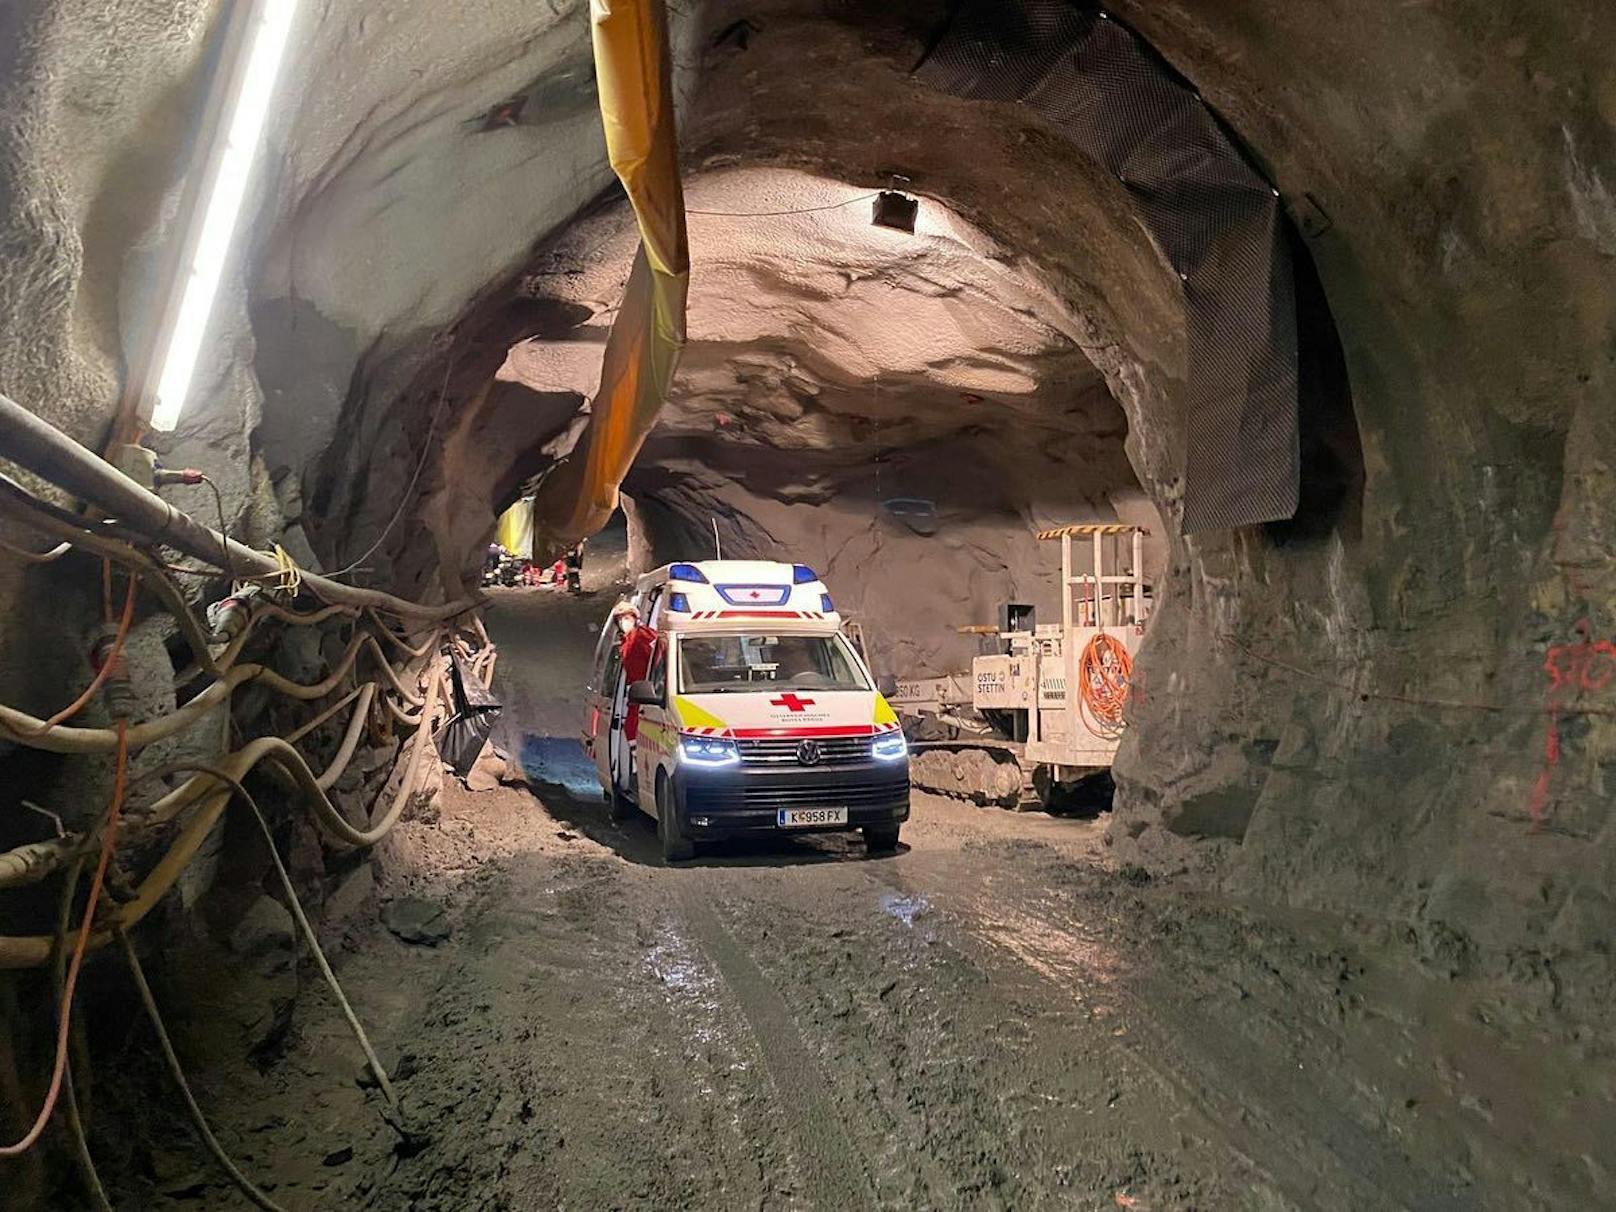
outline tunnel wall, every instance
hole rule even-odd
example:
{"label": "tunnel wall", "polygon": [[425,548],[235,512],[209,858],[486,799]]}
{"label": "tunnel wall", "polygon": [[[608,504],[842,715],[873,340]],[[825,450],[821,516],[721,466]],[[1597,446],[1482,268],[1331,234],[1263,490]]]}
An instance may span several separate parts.
{"label": "tunnel wall", "polygon": [[1182,282],[1186,367],[1177,410],[1185,433],[1180,528],[1184,534],[1227,529],[1290,518],[1298,505],[1299,450],[1296,397],[1296,323],[1292,271],[1277,191],[1249,166],[1190,87],[1178,79],[1139,38],[1098,7],[1051,0],[986,1],[959,6],[943,36],[915,71],[919,80],[958,97],[1016,103],[1034,109],[1087,159],[1103,166],[1127,194],[1134,214]]}
{"label": "tunnel wall", "polygon": [[1306,238],[1341,339],[1365,465],[1361,531],[1346,516],[1310,539],[1253,530],[1186,540],[1174,557],[1178,579],[1142,664],[1148,688],[1118,768],[1125,787],[1115,835],[1125,851],[1149,851],[1168,834],[1238,837],[1226,881],[1245,895],[1408,921],[1417,952],[1438,966],[1503,965],[1531,984],[1557,963],[1589,982],[1611,925],[1610,718],[1554,715],[1563,707],[1605,708],[1601,674],[1577,684],[1571,671],[1612,628],[1611,394],[1612,110],[1592,8],[1538,5],[1369,14],[1322,24],[1298,5],[1115,5],[1192,81],[1271,173]]}
{"label": "tunnel wall", "polygon": [[[190,137],[214,6],[203,0],[18,0],[0,7],[0,269],[0,390],[89,446],[99,445],[117,404],[127,352],[143,333],[151,233],[162,221]],[[78,556],[33,566],[0,551],[0,701],[47,716],[90,681],[89,639],[101,616],[100,561]],[[60,814],[69,828],[84,826],[104,810],[113,780],[110,760],[62,758],[0,744],[0,848],[53,836],[52,821],[19,806],[24,797]],[[0,981],[0,1132],[8,1143],[24,1134],[44,1089],[35,1086],[36,1058],[50,1056],[54,1032],[46,982],[19,980],[7,973]],[[206,440],[182,445],[177,459],[202,461],[215,470],[238,534],[264,534],[275,513],[273,497],[243,456],[247,432],[239,408],[204,409]],[[156,714],[174,707],[166,621],[141,614],[125,648],[142,709]],[[3,1202],[28,1208],[43,1191],[47,1172],[38,1153],[0,1165]],[[9,893],[4,906],[5,934],[48,928],[54,902]],[[233,333],[225,332],[225,356],[202,365],[198,381],[247,386],[226,368],[240,352]],[[52,544],[34,531],[0,519],[0,539],[36,552]],[[212,497],[199,488],[175,491],[175,502],[212,513]],[[157,747],[157,761],[182,757],[189,751],[183,740]],[[83,722],[104,723],[93,705]]]}
{"label": "tunnel wall", "polygon": [[[158,217],[190,132],[208,4],[22,2],[0,8],[0,110],[8,117],[0,131],[0,390],[88,445],[99,444],[120,393],[123,358],[138,314],[141,282],[126,270]],[[92,619],[96,579],[64,573],[62,565],[31,567],[9,557],[0,561],[0,696],[23,707],[54,709],[63,684],[81,673],[82,628]],[[47,546],[37,534],[7,525],[6,538],[32,550]],[[64,602],[66,618],[17,607],[48,598]],[[226,477],[226,486],[239,494],[243,481]]]}

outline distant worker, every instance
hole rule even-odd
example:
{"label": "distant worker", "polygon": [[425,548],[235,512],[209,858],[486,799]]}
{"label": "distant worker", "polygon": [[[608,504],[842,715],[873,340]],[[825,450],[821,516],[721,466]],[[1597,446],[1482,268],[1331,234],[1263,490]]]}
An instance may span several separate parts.
{"label": "distant worker", "polygon": [[583,555],[584,541],[580,540],[578,544],[567,551],[565,558],[565,567],[566,589],[573,594],[581,594],[581,579],[583,564]]}

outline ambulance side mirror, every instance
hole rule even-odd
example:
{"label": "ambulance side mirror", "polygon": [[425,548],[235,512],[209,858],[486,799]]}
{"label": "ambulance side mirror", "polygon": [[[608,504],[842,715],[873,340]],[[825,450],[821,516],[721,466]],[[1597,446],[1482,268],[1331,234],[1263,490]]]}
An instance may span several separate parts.
{"label": "ambulance side mirror", "polygon": [[660,705],[660,697],[650,681],[642,679],[634,682],[628,687],[627,696],[630,703],[641,705]]}
{"label": "ambulance side mirror", "polygon": [[876,680],[878,692],[884,697],[894,697],[897,693],[898,685],[895,676],[890,674],[882,674]]}

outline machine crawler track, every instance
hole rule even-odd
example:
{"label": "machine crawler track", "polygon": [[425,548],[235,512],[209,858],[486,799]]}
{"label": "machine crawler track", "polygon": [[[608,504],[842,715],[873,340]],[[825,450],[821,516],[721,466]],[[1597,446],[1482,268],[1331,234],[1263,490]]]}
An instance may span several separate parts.
{"label": "machine crawler track", "polygon": [[1018,743],[996,739],[915,741],[911,745],[911,782],[922,790],[971,802],[979,806],[1066,814],[1089,815],[1109,809],[1114,787],[1109,769],[1098,769],[1069,782],[1056,782],[1049,766],[1028,763]]}
{"label": "machine crawler track", "polygon": [[1023,764],[1019,746],[1013,742],[989,739],[974,740],[931,740],[914,742],[911,746],[910,774],[913,785],[930,792],[965,800],[980,806],[993,806],[1017,810],[1036,810],[1044,807],[1033,783],[1031,773]]}

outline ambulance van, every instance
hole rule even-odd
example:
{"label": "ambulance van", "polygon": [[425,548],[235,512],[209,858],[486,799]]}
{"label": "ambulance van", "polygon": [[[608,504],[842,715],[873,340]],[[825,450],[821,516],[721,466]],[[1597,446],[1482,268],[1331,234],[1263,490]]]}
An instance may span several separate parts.
{"label": "ambulance van", "polygon": [[[615,817],[643,812],[656,820],[665,858],[688,859],[703,840],[861,829],[869,852],[896,850],[909,807],[908,749],[897,718],[841,624],[828,591],[816,573],[805,565],[765,561],[714,560],[666,565],[639,578],[632,595],[613,610],[601,633],[588,692],[584,739]],[[643,664],[646,647],[651,653],[645,677],[630,682],[623,671],[626,648],[631,663]],[[639,656],[624,642],[638,627]]]}

